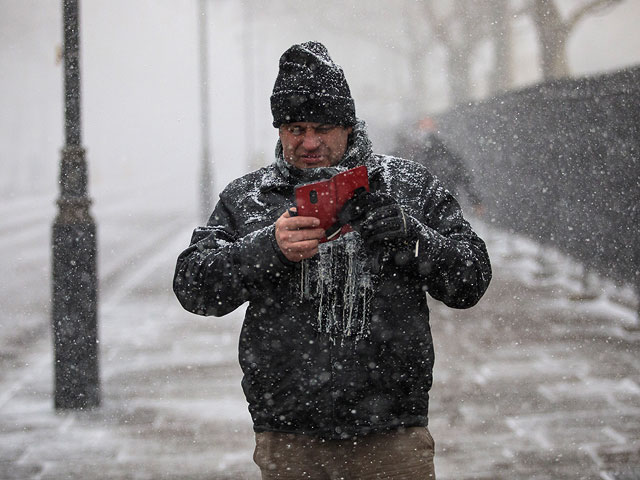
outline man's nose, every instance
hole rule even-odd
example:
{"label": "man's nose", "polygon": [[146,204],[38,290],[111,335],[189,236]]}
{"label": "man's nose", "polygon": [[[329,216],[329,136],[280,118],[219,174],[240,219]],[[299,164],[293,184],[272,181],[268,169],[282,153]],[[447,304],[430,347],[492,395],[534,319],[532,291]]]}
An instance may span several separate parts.
{"label": "man's nose", "polygon": [[321,142],[320,137],[313,129],[307,129],[304,134],[303,141],[303,147],[308,150],[313,150],[319,147]]}

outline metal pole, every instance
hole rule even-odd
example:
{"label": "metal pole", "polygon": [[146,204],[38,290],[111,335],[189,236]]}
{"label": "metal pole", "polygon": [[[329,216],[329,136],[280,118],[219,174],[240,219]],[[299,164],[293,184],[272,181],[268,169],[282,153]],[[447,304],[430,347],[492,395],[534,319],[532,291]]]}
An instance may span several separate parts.
{"label": "metal pole", "polygon": [[84,149],[81,145],[81,114],[78,0],[63,0],[64,46],[63,50],[65,110],[65,145],[61,153],[59,185],[58,212],[53,225],[52,238],[52,321],[55,361],[54,369],[55,379],[54,405],[56,409],[80,409],[98,406],[100,402],[100,390],[98,365],[97,314],[97,267],[96,226],[89,212],[90,200],[87,193],[87,168]]}
{"label": "metal pole", "polygon": [[199,0],[198,18],[200,65],[200,96],[201,118],[201,143],[202,147],[200,185],[199,191],[200,195],[200,217],[206,221],[212,212],[213,201],[212,174],[212,168],[210,156],[210,150],[209,103],[208,78],[208,50],[207,27],[207,0]]}
{"label": "metal pole", "polygon": [[253,56],[253,40],[252,36],[253,20],[253,7],[248,0],[243,1],[243,19],[244,27],[243,50],[244,77],[245,99],[245,127],[247,131],[252,133],[245,138],[246,152],[246,168],[248,172],[257,168],[255,154],[255,141],[253,131],[255,130],[254,119],[254,97],[253,93],[254,85]]}

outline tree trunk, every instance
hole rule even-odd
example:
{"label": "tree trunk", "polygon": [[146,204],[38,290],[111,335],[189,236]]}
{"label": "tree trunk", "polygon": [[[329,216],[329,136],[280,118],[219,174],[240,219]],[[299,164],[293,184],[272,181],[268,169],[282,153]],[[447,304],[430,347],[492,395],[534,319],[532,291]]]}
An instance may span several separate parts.
{"label": "tree trunk", "polygon": [[513,77],[512,46],[512,31],[509,16],[508,5],[507,0],[493,0],[491,6],[491,10],[493,14],[492,31],[491,35],[493,40],[495,52],[495,66],[490,78],[490,94],[495,95],[505,91],[511,87]]}
{"label": "tree trunk", "polygon": [[552,0],[535,0],[533,14],[534,21],[537,27],[540,44],[540,51],[543,79],[547,80],[566,77],[569,73],[566,58],[566,45],[568,34],[566,27],[561,18],[560,14]]}
{"label": "tree trunk", "polygon": [[428,97],[427,90],[426,73],[427,45],[424,39],[424,25],[421,23],[417,23],[415,12],[405,4],[403,5],[404,26],[408,41],[406,56],[407,66],[407,70],[409,74],[409,86],[407,94],[404,100],[405,116],[414,121],[424,116],[427,109]]}
{"label": "tree trunk", "polygon": [[470,59],[472,52],[472,46],[476,39],[475,31],[473,27],[470,23],[476,21],[467,15],[468,6],[464,0],[456,0],[454,4],[455,20],[458,24],[459,28],[455,28],[456,24],[451,24],[450,31],[448,54],[448,69],[451,98],[450,99],[452,104],[459,104],[468,101],[471,91],[470,68]]}
{"label": "tree trunk", "polygon": [[453,105],[467,102],[470,96],[469,60],[470,54],[469,49],[465,46],[455,48],[450,48],[448,54],[448,68],[450,91],[451,96],[450,100]]}
{"label": "tree trunk", "polygon": [[425,79],[425,54],[423,49],[414,47],[409,54],[411,82],[411,94],[408,99],[408,110],[411,116],[417,118],[424,115],[426,108],[427,89]]}

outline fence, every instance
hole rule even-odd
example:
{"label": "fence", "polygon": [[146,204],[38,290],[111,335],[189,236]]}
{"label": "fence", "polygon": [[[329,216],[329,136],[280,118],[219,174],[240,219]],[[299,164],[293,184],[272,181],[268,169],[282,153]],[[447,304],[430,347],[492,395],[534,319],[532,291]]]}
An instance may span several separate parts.
{"label": "fence", "polygon": [[640,185],[640,67],[602,76],[555,81],[508,93],[485,102],[457,107],[438,119],[442,136],[466,158],[485,201],[488,214],[497,224],[555,246],[582,262],[586,266],[619,282],[630,283],[640,292],[640,237],[639,233]]}

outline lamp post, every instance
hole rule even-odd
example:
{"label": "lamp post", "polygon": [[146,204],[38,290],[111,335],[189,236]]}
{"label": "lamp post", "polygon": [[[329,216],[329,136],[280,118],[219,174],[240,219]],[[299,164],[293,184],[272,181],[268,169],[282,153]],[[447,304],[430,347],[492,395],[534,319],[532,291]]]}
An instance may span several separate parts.
{"label": "lamp post", "polygon": [[245,127],[247,132],[253,132],[245,137],[246,153],[246,163],[245,167],[247,171],[255,170],[260,165],[256,165],[254,133],[255,128],[254,115],[254,90],[253,47],[252,28],[253,30],[253,6],[248,2],[243,2],[243,24],[244,28],[243,43],[244,88],[245,90]]}
{"label": "lamp post", "polygon": [[54,403],[56,409],[80,409],[98,406],[100,402],[100,393],[98,361],[97,318],[96,226],[89,212],[90,200],[87,193],[87,165],[85,159],[85,151],[81,144],[81,115],[78,0],[63,0],[63,37],[65,144],[61,153],[59,184],[58,213],[54,221],[52,232],[52,324],[54,342],[54,371],[55,383]]}
{"label": "lamp post", "polygon": [[201,146],[202,150],[201,154],[199,200],[200,210],[200,216],[205,222],[211,213],[213,200],[212,177],[212,170],[210,157],[209,124],[208,48],[207,27],[207,0],[199,0],[198,17],[199,45],[200,89],[201,131]]}

